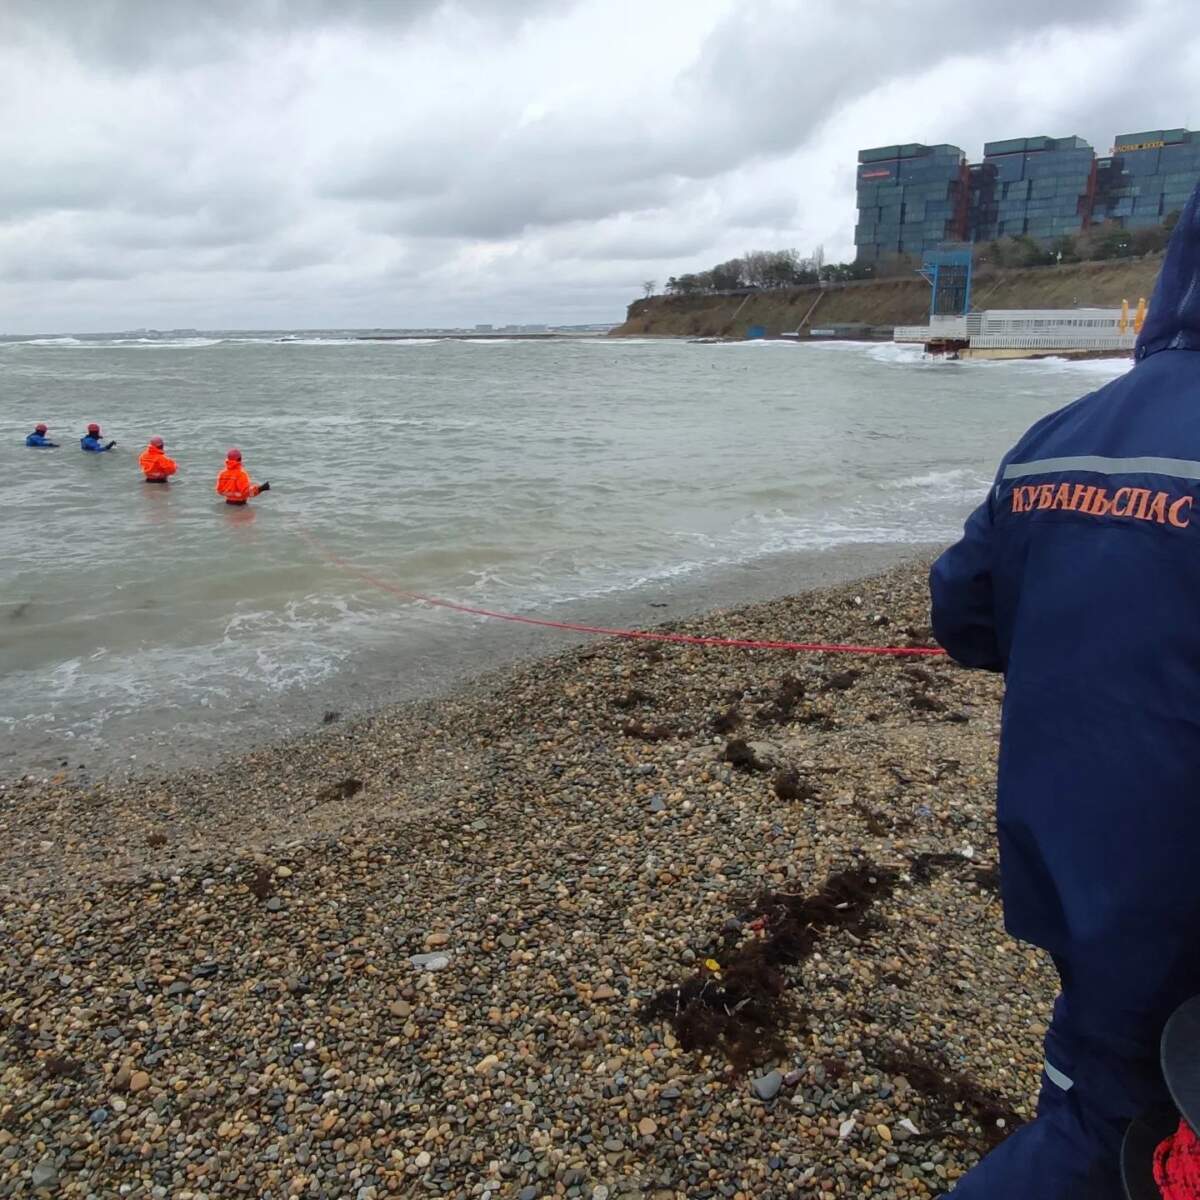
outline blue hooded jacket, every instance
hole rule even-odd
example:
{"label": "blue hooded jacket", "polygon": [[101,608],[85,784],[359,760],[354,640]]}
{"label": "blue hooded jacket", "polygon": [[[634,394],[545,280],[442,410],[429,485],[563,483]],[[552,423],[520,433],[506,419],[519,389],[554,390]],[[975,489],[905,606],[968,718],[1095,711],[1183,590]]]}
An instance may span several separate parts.
{"label": "blue hooded jacket", "polygon": [[102,442],[99,435],[89,434],[80,439],[81,449],[87,452],[92,452],[96,453],[103,452],[110,450],[111,446]]}
{"label": "blue hooded jacket", "polygon": [[951,655],[964,665],[1005,672],[1006,680],[998,779],[998,823],[1005,918],[1010,932],[1099,977],[1102,964],[1127,1011],[1200,988],[1200,353],[1200,194],[1198,187],[1179,218],[1129,373],[1034,425],[1004,459],[988,500],[968,519],[963,538],[937,561],[930,575],[934,632]]}
{"label": "blue hooded jacket", "polygon": [[26,447],[31,448],[58,448],[56,443],[52,442],[46,435],[35,431],[27,435],[25,442]]}

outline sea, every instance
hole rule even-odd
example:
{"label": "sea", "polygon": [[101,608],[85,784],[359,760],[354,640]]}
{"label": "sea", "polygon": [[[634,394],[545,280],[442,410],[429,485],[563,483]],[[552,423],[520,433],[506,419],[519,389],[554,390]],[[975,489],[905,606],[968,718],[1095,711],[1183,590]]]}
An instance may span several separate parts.
{"label": "sea", "polygon": [[[1127,361],[944,362],[895,344],[758,342],[715,344],[630,338],[362,340],[350,333],[256,333],[0,338],[0,777],[68,771],[96,774],[164,771],[307,730],[385,704],[431,695],[507,660],[572,644],[572,635],[431,606],[413,593],[489,610],[555,620],[641,628],[677,614],[780,594],[948,543],[989,487],[999,458],[1031,422],[1126,371]],[[254,481],[270,480],[272,490],[242,510],[223,505],[213,491],[227,448],[237,445]],[[143,484],[136,459],[152,435],[162,436],[180,471],[168,487]],[[118,445],[106,455],[82,454],[77,441],[92,420]],[[26,450],[23,438],[41,420],[61,449]]]}

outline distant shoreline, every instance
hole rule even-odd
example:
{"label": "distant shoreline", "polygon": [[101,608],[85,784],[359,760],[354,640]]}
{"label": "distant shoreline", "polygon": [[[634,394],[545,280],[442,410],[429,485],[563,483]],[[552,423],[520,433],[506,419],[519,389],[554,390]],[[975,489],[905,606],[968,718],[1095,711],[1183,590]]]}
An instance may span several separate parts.
{"label": "distant shoreline", "polygon": [[356,335],[350,340],[359,341],[420,341],[437,340],[441,341],[490,340],[512,341],[519,340],[545,341],[590,339],[606,337],[608,332],[558,332],[550,331],[542,333],[505,333],[501,332],[479,333],[433,333]]}

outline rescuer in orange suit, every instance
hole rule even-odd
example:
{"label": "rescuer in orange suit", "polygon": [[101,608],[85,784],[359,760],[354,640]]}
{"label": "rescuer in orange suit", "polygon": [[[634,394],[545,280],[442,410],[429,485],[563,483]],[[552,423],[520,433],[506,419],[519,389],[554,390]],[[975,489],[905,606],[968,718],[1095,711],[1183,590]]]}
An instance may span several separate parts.
{"label": "rescuer in orange suit", "polygon": [[164,453],[164,441],[160,436],[151,437],[148,445],[139,458],[139,464],[146,482],[163,483],[168,482],[169,477],[177,472],[177,463]]}
{"label": "rescuer in orange suit", "polygon": [[271,489],[268,481],[258,485],[252,484],[249,477],[242,464],[242,455],[239,449],[233,448],[228,451],[224,470],[219,474],[216,485],[216,491],[229,505],[244,505],[249,499]]}

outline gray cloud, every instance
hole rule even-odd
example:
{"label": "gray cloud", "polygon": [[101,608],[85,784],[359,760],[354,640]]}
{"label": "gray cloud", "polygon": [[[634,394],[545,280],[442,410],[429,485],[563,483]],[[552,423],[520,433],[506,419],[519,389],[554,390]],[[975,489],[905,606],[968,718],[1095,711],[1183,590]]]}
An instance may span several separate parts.
{"label": "gray cloud", "polygon": [[242,55],[261,39],[280,40],[326,30],[361,29],[388,35],[411,30],[438,15],[483,21],[497,31],[518,26],[548,6],[549,0],[7,0],[0,12],[0,38],[27,48],[59,45],[85,61],[121,71],[148,71],[160,66],[191,67]]}

